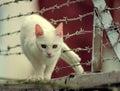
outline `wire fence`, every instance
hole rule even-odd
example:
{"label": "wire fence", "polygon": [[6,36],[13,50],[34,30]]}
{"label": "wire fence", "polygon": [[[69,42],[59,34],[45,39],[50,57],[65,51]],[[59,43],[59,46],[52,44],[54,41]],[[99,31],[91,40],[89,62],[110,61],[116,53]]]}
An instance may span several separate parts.
{"label": "wire fence", "polygon": [[0,4],[0,7],[2,7],[6,5],[11,5],[9,4],[17,3],[21,1],[33,1],[31,0],[13,0],[15,1],[11,1],[5,2]]}
{"label": "wire fence", "polygon": [[[0,19],[1,24],[4,21],[8,21],[12,19],[16,19],[20,17],[26,16],[34,14],[41,14],[41,15],[46,12],[49,11],[55,12],[54,11],[66,6],[69,7],[70,7],[70,5],[84,1],[85,0],[78,0],[70,1],[72,0],[67,0],[67,1],[61,4],[48,7],[45,7],[36,12],[35,11],[24,13],[25,14],[20,13],[16,15],[12,16],[9,16],[5,18]],[[70,18],[66,16],[62,16],[64,17],[60,19],[50,19],[50,22],[55,25],[59,22],[63,22],[67,24],[67,23],[79,20],[80,21],[81,21],[88,16],[93,16],[94,12],[90,12],[86,13],[82,15],[80,14],[76,17],[74,17]],[[6,56],[17,55],[15,56],[23,55],[23,52],[19,51],[14,52],[10,52],[11,49],[15,49],[21,47],[21,44],[17,44],[13,46],[9,45],[7,45],[6,49],[1,49],[0,47],[0,56]],[[88,34],[88,33],[92,35],[92,30],[85,30],[81,28],[80,29],[75,31],[76,32],[69,34],[71,33],[66,33],[68,34],[64,35],[64,39],[66,40],[72,37],[77,36],[83,34]],[[64,50],[63,52],[73,51],[77,52],[82,51],[87,51],[87,53],[90,53],[92,50],[93,49],[88,46],[83,47],[85,48],[79,48],[81,47],[70,49],[72,50]],[[19,34],[20,32],[20,30],[14,30],[13,32],[3,33],[5,34],[0,34],[0,38],[7,38],[5,37],[9,36],[16,34]],[[23,2],[22,1],[32,2],[32,0],[16,0],[8,2],[7,2],[0,4],[0,8],[6,6],[4,5],[8,5],[12,3],[18,3],[19,1]],[[110,29],[114,29],[113,28],[119,32],[119,24],[117,24],[114,23],[110,25],[112,26],[107,30],[110,31],[112,30]],[[56,68],[55,71],[57,72],[64,69],[80,65],[80,64],[74,64],[72,66],[68,66],[59,68]],[[115,10],[120,10],[120,7],[113,8],[107,7],[101,12],[105,12]],[[90,66],[92,63],[90,59],[89,61],[82,63],[81,64],[82,65]],[[104,59],[104,61],[111,60],[116,60],[117,57],[112,57],[114,58]],[[109,41],[106,42],[106,43],[101,46],[106,47],[108,44],[109,46]],[[120,38],[119,36],[118,42],[120,42]],[[104,29],[103,27],[100,29]]]}
{"label": "wire fence", "polygon": [[[50,11],[53,11],[59,9],[65,6],[69,6],[69,5],[77,3],[82,1],[84,0],[77,0],[73,1],[67,0],[65,3],[58,5],[57,4],[53,6],[47,8],[43,8],[39,11],[35,12],[34,11],[25,13],[26,14],[20,14],[13,16],[9,16],[5,18],[1,19],[0,20],[0,21],[4,21],[7,20],[7,21],[12,19],[17,18],[24,16],[26,16],[34,14],[41,14],[41,16],[44,12],[52,10]],[[19,1],[20,0],[18,0],[18,1]]]}

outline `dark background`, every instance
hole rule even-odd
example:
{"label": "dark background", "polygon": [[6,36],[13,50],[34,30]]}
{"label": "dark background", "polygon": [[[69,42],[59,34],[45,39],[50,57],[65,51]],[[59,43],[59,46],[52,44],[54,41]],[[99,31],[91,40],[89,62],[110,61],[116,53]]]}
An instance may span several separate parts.
{"label": "dark background", "polygon": [[[84,0],[84,1],[73,4],[72,4],[69,6],[65,6],[59,9],[52,11],[51,10],[44,13],[41,15],[43,16],[49,20],[52,19],[63,19],[61,18],[66,17],[71,18],[78,17],[79,14],[82,15],[93,11],[94,7],[93,8],[92,0]],[[64,21],[64,34],[67,34],[69,32],[70,34],[73,33],[81,28],[85,30],[86,31],[92,31],[93,27],[93,15],[89,15],[91,16],[86,16],[86,17],[81,20],[83,21],[78,20],[66,23]],[[86,34],[82,34],[78,36],[74,36],[64,41],[70,48],[75,48],[79,47],[84,48],[87,47],[85,46],[92,47],[92,33],[88,33]],[[59,5],[66,2],[68,0],[39,0],[39,9],[42,9],[44,6],[45,8],[50,7],[56,5],[56,4]],[[74,72],[72,69],[73,68],[67,68],[62,70],[61,70],[58,72],[53,72],[53,78],[64,76]],[[76,53],[82,58],[81,63],[84,63],[88,61],[91,61],[91,52],[89,53],[86,51],[81,51]],[[120,6],[120,0],[106,0],[107,6],[113,8],[111,7],[116,7]],[[119,10],[114,10],[116,11],[111,11],[111,13],[113,17],[115,22],[119,22],[120,12]],[[68,66],[68,64],[64,62],[64,61],[60,59],[58,62],[57,67],[61,68],[62,67]],[[89,72],[91,71],[91,66],[85,65],[83,65],[84,69]],[[71,0],[69,1],[73,1],[75,0]]]}

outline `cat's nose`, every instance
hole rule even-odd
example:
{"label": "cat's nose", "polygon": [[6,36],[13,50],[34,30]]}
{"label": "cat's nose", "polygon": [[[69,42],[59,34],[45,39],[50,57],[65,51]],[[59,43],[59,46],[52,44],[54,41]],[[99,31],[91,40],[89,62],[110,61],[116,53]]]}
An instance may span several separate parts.
{"label": "cat's nose", "polygon": [[52,54],[48,52],[47,54],[49,58],[50,56],[51,58]]}

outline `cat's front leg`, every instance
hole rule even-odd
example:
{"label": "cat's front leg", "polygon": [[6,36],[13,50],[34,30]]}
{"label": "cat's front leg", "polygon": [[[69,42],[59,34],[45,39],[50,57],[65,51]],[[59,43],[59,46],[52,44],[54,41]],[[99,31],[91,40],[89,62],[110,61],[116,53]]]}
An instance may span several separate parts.
{"label": "cat's front leg", "polygon": [[84,71],[84,70],[80,63],[81,59],[75,52],[71,51],[69,51],[70,49],[64,42],[63,44],[61,56],[62,59],[72,66],[76,73],[83,73]]}
{"label": "cat's front leg", "polygon": [[54,70],[56,63],[57,62],[52,63],[54,64],[46,65],[46,68],[44,72],[44,80],[48,80],[47,81],[51,80],[52,73]]}
{"label": "cat's front leg", "polygon": [[30,80],[35,81],[39,81],[44,80],[44,72],[45,68],[44,65],[40,65],[38,68],[38,66],[34,67],[34,74],[29,77]]}

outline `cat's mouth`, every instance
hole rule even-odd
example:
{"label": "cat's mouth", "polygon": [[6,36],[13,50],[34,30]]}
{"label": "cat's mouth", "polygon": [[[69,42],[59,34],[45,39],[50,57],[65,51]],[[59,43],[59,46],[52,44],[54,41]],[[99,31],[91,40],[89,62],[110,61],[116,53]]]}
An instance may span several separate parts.
{"label": "cat's mouth", "polygon": [[47,58],[52,58],[54,56],[50,55],[47,55]]}

